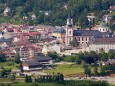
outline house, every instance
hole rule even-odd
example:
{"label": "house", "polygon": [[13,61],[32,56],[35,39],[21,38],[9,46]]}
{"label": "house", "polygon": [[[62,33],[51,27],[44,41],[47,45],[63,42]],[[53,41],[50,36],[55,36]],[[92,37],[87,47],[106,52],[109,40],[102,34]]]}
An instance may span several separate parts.
{"label": "house", "polygon": [[108,10],[111,11],[109,12],[115,11],[115,6],[113,5],[111,6],[110,6]]}
{"label": "house", "polygon": [[87,17],[89,22],[94,22],[96,18],[96,17],[92,15],[88,15]]}
{"label": "house", "polygon": [[108,52],[110,50],[115,50],[115,37],[104,37],[102,38],[94,38],[89,42],[89,46],[87,47],[87,51],[93,51],[100,52],[100,49],[102,49],[106,52]]}
{"label": "house", "polygon": [[[17,35],[20,35],[20,39],[22,34],[22,39],[24,37],[28,39],[25,39],[32,43],[36,43],[40,41],[41,37],[41,33],[39,32],[24,32]],[[15,39],[16,39],[16,38],[15,37]]]}
{"label": "house", "polygon": [[16,33],[12,32],[14,33],[10,32],[4,32],[3,37],[3,38],[8,39],[16,36]]}
{"label": "house", "polygon": [[44,45],[42,51],[43,54],[46,55],[49,53],[47,52],[55,52],[59,54],[61,51],[61,47],[57,44],[53,43],[55,44]]}
{"label": "house", "polygon": [[106,62],[106,66],[107,64],[110,65],[115,65],[115,59],[110,59]]}
{"label": "house", "polygon": [[2,49],[3,53],[5,54],[6,58],[14,58],[16,53],[15,51],[8,48],[4,49]]}
{"label": "house", "polygon": [[27,59],[27,60],[22,63],[22,67],[23,71],[30,71],[35,70],[33,71],[41,69],[46,68],[46,69],[52,66],[53,64],[53,62],[51,58],[46,56],[38,56],[36,57]]}
{"label": "house", "polygon": [[11,10],[9,7],[6,7],[6,8],[3,13],[5,15],[3,16],[8,16],[10,14]]}
{"label": "house", "polygon": [[34,57],[38,56],[39,53],[41,53],[41,47],[38,46],[34,44],[28,44],[26,45],[18,46],[14,47],[14,50],[18,53],[19,53],[21,58],[27,58]]}
{"label": "house", "polygon": [[108,24],[112,18],[110,15],[104,15],[103,18],[104,21]]}
{"label": "house", "polygon": [[64,43],[65,39],[65,32],[66,32],[64,28],[63,27],[55,26],[54,31],[52,34],[53,37],[56,37],[56,39],[63,43]]}
{"label": "house", "polygon": [[31,14],[33,15],[31,16],[32,20],[36,19],[36,15],[35,14]]}
{"label": "house", "polygon": [[61,44],[54,43],[50,44],[47,44],[43,46],[42,51],[43,54],[46,55],[49,53],[47,52],[57,52],[55,53],[59,54],[65,50],[71,50],[73,49],[69,46],[64,45],[66,44]]}
{"label": "house", "polygon": [[2,42],[1,44],[0,42],[0,49],[4,49],[8,47],[8,44],[6,42]]}

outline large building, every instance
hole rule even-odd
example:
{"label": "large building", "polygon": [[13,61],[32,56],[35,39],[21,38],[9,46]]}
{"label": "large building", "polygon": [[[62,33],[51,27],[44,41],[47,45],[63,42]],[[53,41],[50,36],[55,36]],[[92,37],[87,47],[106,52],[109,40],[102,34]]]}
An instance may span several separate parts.
{"label": "large building", "polygon": [[108,26],[107,26],[105,22],[102,22],[97,28],[97,30],[79,30],[74,28],[73,25],[73,21],[70,17],[69,19],[68,17],[66,26],[65,31],[66,29],[65,39],[65,43],[66,45],[70,45],[70,43],[75,37],[79,43],[80,47],[87,47],[88,42],[93,38],[107,37],[111,37],[111,33]]}
{"label": "large building", "polygon": [[87,51],[93,51],[100,52],[100,50],[105,50],[103,51],[107,52],[111,50],[115,50],[115,37],[111,37],[105,38],[106,37],[102,38],[94,38],[91,40],[87,49]]}
{"label": "large building", "polygon": [[22,63],[22,70],[26,72],[32,71],[35,70],[33,71],[45,68],[46,69],[51,68],[53,64],[53,62],[51,58],[46,56],[38,56],[36,57],[27,59],[27,60]]}

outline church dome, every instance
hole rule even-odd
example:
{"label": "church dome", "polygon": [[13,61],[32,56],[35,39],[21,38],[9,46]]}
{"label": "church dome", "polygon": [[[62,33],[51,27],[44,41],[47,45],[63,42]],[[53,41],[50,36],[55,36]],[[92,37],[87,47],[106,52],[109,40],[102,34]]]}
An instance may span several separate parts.
{"label": "church dome", "polygon": [[101,32],[108,32],[109,30],[108,26],[107,26],[106,22],[103,21],[98,27],[98,30]]}
{"label": "church dome", "polygon": [[104,21],[98,26],[101,27],[107,27],[107,25]]}

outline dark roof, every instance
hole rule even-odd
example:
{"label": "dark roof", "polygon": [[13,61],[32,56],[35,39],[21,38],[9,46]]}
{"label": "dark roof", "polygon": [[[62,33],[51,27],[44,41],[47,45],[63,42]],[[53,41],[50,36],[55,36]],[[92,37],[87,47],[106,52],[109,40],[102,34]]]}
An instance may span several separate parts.
{"label": "dark roof", "polygon": [[34,57],[33,59],[38,61],[38,62],[42,61],[40,62],[44,61],[53,60],[48,56],[36,56],[38,57]]}
{"label": "dark roof", "polygon": [[12,38],[7,39],[3,38],[2,39],[1,37],[0,42],[11,42],[12,40]]}
{"label": "dark roof", "polygon": [[61,28],[63,27],[55,26],[54,31],[56,33],[65,33],[66,32],[65,29]]}
{"label": "dark roof", "polygon": [[96,38],[92,39],[92,43],[95,44],[115,44],[115,37],[107,37],[109,38],[105,37],[103,38]]}
{"label": "dark roof", "polygon": [[73,33],[74,36],[90,36],[99,37],[103,37],[103,35],[106,35],[107,36],[111,34],[108,32],[101,32],[97,30],[74,30]]}
{"label": "dark roof", "polygon": [[29,60],[31,61],[24,61],[23,64],[28,64],[26,65],[31,66],[42,65],[42,64],[36,61],[35,61]]}
{"label": "dark roof", "polygon": [[99,25],[99,27],[107,27],[106,21],[105,23],[104,21],[100,23],[102,24]]}

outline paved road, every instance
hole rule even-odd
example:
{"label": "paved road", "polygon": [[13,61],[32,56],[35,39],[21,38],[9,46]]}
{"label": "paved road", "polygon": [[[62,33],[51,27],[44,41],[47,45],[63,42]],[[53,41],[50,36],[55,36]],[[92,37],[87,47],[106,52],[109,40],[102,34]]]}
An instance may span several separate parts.
{"label": "paved road", "polygon": [[86,77],[88,78],[84,77],[75,77],[65,78],[65,80],[96,80],[94,81],[104,80],[111,84],[114,84],[115,86],[115,77],[111,77],[107,76],[108,77]]}

